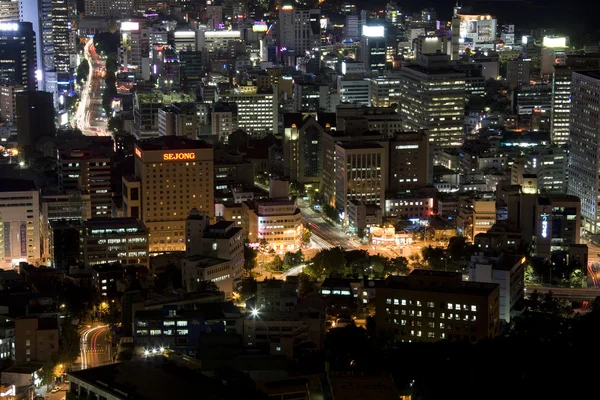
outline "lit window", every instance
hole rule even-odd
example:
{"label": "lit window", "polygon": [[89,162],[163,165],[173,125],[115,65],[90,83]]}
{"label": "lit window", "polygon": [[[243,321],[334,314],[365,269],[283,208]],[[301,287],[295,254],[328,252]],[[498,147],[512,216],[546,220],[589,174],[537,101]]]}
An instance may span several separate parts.
{"label": "lit window", "polygon": [[394,299],[394,305],[399,305],[399,300],[398,299]]}
{"label": "lit window", "polygon": [[471,310],[472,312],[476,312],[477,310],[477,306],[475,305],[471,305]]}
{"label": "lit window", "polygon": [[402,299],[401,304],[404,306],[408,305],[407,304],[406,300],[404,299]]}
{"label": "lit window", "polygon": [[433,338],[435,337],[435,333],[433,332],[428,332],[428,338]]}
{"label": "lit window", "polygon": [[447,308],[448,306],[448,310],[452,310],[453,308],[453,304],[452,303],[448,303]]}
{"label": "lit window", "polygon": [[416,302],[417,307],[421,307],[422,305],[423,304],[419,301]]}
{"label": "lit window", "polygon": [[434,308],[434,303],[432,302],[427,302],[427,307],[430,308]]}
{"label": "lit window", "polygon": [[386,300],[386,304],[391,304],[392,300],[391,298],[387,298]]}

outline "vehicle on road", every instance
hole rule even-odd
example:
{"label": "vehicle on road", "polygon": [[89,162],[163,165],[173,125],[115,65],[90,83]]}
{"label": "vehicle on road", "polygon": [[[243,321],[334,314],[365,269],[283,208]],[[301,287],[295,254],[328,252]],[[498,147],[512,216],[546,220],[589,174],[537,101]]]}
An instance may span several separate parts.
{"label": "vehicle on road", "polygon": [[51,391],[52,394],[57,393],[59,391],[59,387],[54,387]]}

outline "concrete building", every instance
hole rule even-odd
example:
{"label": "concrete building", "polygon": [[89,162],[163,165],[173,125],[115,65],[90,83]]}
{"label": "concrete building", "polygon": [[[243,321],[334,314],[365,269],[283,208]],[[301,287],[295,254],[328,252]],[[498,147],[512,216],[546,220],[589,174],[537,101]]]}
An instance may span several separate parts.
{"label": "concrete building", "polygon": [[382,208],[384,204],[387,178],[387,170],[385,148],[378,144],[374,143],[338,143],[335,147],[335,171],[338,177],[335,183],[336,189],[335,206],[346,220],[348,216],[348,207],[347,202],[351,200],[357,200],[367,205],[375,205]]}
{"label": "concrete building", "polygon": [[0,248],[0,268],[5,269],[11,269],[21,262],[25,262],[33,264],[39,262],[41,256],[40,207],[39,193],[33,181],[3,178],[0,187],[0,238],[3,244]]}
{"label": "concrete building", "polygon": [[15,364],[21,364],[31,362],[40,362],[42,363],[51,361],[53,356],[58,353],[59,345],[59,337],[58,322],[57,316],[52,317],[26,317],[15,319]]}
{"label": "concrete building", "polygon": [[409,275],[388,277],[382,287],[378,287],[375,306],[377,334],[389,332],[402,341],[413,341],[432,342],[443,340],[475,342],[496,337],[499,333],[500,290],[498,284],[481,282],[462,282],[461,273],[416,269]]}
{"label": "concrete building", "polygon": [[6,121],[16,123],[16,118],[17,114],[16,107],[16,95],[24,90],[23,86],[16,84],[0,84],[0,121]]}
{"label": "concrete building", "polygon": [[537,178],[537,187],[540,192],[545,193],[554,193],[561,194],[566,192],[567,188],[567,182],[568,152],[564,147],[552,146],[546,147],[538,146],[530,153],[525,156],[524,174],[535,174]]}
{"label": "concrete building", "polygon": [[297,292],[298,286],[296,282],[288,282],[283,280],[273,279],[267,279],[257,283],[256,308],[260,312],[287,311],[291,311],[296,308],[298,301],[298,294]]}
{"label": "concrete building", "polygon": [[90,213],[91,217],[107,217],[111,215],[112,194],[111,183],[111,158],[104,153],[91,148],[73,150],[69,148],[57,149],[58,175],[59,190],[63,195],[79,195],[84,196],[89,195],[90,201]]}
{"label": "concrete building", "polygon": [[265,239],[273,249],[281,254],[288,251],[296,251],[299,247],[301,243],[303,224],[302,226],[300,210],[297,206],[295,198],[292,200],[275,198],[255,201],[247,201],[241,204],[243,208],[242,219],[242,226],[249,242],[254,243],[259,243]]}
{"label": "concrete building", "polygon": [[158,111],[158,132],[159,136],[183,136],[192,139],[196,139],[198,135],[197,111],[195,103],[174,103],[169,107],[163,108]]}
{"label": "concrete building", "polygon": [[10,22],[19,20],[19,2],[14,0],[5,0],[0,3],[0,22]]}
{"label": "concrete building", "polygon": [[385,76],[383,77],[371,78],[371,106],[376,107],[390,107],[394,104],[399,105],[401,100],[400,85],[400,76]]}
{"label": "concrete building", "polygon": [[158,92],[136,92],[133,98],[134,130],[133,134],[138,140],[152,138],[158,136],[159,132],[158,115],[159,111],[165,106],[162,93]]}
{"label": "concrete building", "polygon": [[144,223],[133,218],[92,218],[82,223],[80,253],[80,258],[84,263],[85,267],[89,268],[96,265],[111,263],[120,263],[124,265],[141,265],[148,266],[149,250],[148,252],[149,233]]}
{"label": "concrete building", "polygon": [[474,254],[471,258],[471,267],[469,271],[469,281],[474,282],[483,282],[494,283],[499,286],[499,317],[507,323],[524,309],[524,300],[525,286],[524,281],[526,257],[522,255],[501,253],[491,251]]}
{"label": "concrete building", "polygon": [[592,233],[600,233],[600,208],[597,201],[600,191],[600,180],[598,173],[600,166],[600,138],[598,134],[600,127],[600,116],[597,111],[596,99],[600,98],[600,73],[594,72],[572,72],[572,92],[570,124],[570,157],[568,169],[568,193],[581,199],[581,215],[583,219],[583,228]]}
{"label": "concrete building", "polygon": [[530,83],[530,60],[516,59],[518,60],[512,60],[507,62],[507,79],[510,89],[513,90],[519,87]]}
{"label": "concrete building", "polygon": [[105,17],[124,18],[133,16],[135,8],[134,0],[118,0],[114,1],[106,0],[84,0],[86,17]]}
{"label": "concrete building", "polygon": [[458,212],[457,225],[459,233],[468,238],[472,239],[480,233],[486,233],[496,222],[496,204],[494,199],[490,197],[487,198],[483,197],[475,198],[465,197],[461,199]]}
{"label": "concrete building", "polygon": [[351,200],[347,202],[349,231],[366,233],[369,228],[373,226],[380,226],[382,222],[382,209],[376,205],[367,205],[358,200]]}
{"label": "concrete building", "polygon": [[321,178],[323,165],[322,156],[322,137],[324,132],[331,130],[331,125],[329,120],[326,115],[320,114],[316,116],[310,115],[306,117],[298,113],[284,114],[284,133],[283,137],[284,175],[289,178],[292,182],[298,182],[304,184],[310,190],[318,189]]}
{"label": "concrete building", "polygon": [[212,122],[212,133],[213,137],[217,137],[219,142],[228,143],[229,136],[238,129],[238,120],[237,103],[214,103],[211,116]]}
{"label": "concrete building", "polygon": [[[25,91],[35,91],[37,87],[37,83],[35,74],[37,69],[41,64],[37,57],[41,57],[41,51],[37,51],[39,46],[35,45],[41,41],[36,40],[36,30],[31,22],[18,22],[18,20],[7,23],[3,23],[0,27],[0,80],[5,83],[17,84],[22,86]],[[33,21],[34,24],[38,19],[26,19],[23,21]],[[34,8],[37,12],[39,6]]]}
{"label": "concrete building", "polygon": [[361,105],[371,106],[371,82],[368,78],[349,76],[338,76],[337,88],[341,103],[363,104]]}
{"label": "concrete building", "polygon": [[45,137],[53,137],[56,131],[54,116],[54,111],[53,98],[51,93],[38,91],[29,91],[24,84],[25,91],[16,94],[17,130],[17,140],[19,148],[23,149],[35,145],[40,138]]}
{"label": "concrete building", "polygon": [[381,72],[385,69],[386,63],[386,56],[387,42],[385,34],[385,27],[381,25],[363,25],[362,30],[360,46],[360,55],[359,60],[363,62],[366,71],[371,71],[375,70]]}
{"label": "concrete building", "polygon": [[216,97],[216,102],[222,102],[235,103],[237,106],[237,127],[249,133],[278,133],[279,118],[278,101],[278,91],[270,93],[233,93],[229,94],[223,93],[219,93]]}
{"label": "concrete building", "polygon": [[281,60],[286,64],[291,65],[296,65],[296,57],[306,57],[306,52],[313,52],[320,49],[321,41],[321,30],[320,23],[321,9],[307,9],[295,8],[292,6],[286,5],[279,8],[277,25],[278,33],[277,37]]}
{"label": "concrete building", "polygon": [[401,69],[402,97],[400,111],[403,121],[404,129],[408,131],[427,130],[430,141],[441,147],[448,147],[459,146],[463,143],[464,133],[465,73],[451,69],[448,56],[444,54],[423,54],[418,59],[418,64],[410,65]]}
{"label": "concrete building", "polygon": [[188,292],[194,292],[200,283],[204,281],[211,281],[216,284],[220,291],[223,291],[227,296],[231,296],[233,289],[233,281],[232,270],[230,261],[209,256],[201,255],[195,255],[181,259],[182,283]]}
{"label": "concrete building", "polygon": [[139,192],[139,200],[133,200],[133,196],[124,196],[124,214],[131,217],[134,207],[139,207],[139,217],[149,229],[150,243],[150,253],[185,250],[185,220],[192,208],[196,208],[202,213],[206,213],[211,220],[214,218],[214,171],[213,148],[205,142],[174,136],[166,136],[135,143],[135,178],[123,177],[124,192],[131,190]]}
{"label": "concrete building", "polygon": [[390,193],[397,193],[426,186],[432,182],[433,175],[432,155],[429,149],[429,140],[428,135],[422,131],[420,132],[397,132],[390,138],[386,144],[389,152],[387,156],[388,176],[388,180],[386,191]]}

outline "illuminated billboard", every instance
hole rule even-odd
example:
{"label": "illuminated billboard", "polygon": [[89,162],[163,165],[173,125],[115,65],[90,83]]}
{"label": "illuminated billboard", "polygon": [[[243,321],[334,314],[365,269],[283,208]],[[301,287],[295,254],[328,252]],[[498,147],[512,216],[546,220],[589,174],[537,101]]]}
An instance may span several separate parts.
{"label": "illuminated billboard", "polygon": [[363,25],[362,30],[362,35],[363,35],[367,37],[384,37],[384,33],[385,31],[384,26],[380,25],[368,26],[370,25]]}
{"label": "illuminated billboard", "polygon": [[135,155],[140,158],[142,158],[142,151],[138,148],[136,146],[135,151]]}
{"label": "illuminated billboard", "polygon": [[328,26],[328,19],[326,18],[321,18],[320,21],[320,26],[322,30],[326,30]]}
{"label": "illuminated billboard", "polygon": [[255,22],[252,29],[254,33],[255,32],[267,32],[268,28],[268,27],[265,21],[255,21]]}
{"label": "illuminated billboard", "polygon": [[19,30],[19,25],[18,23],[14,23],[10,22],[8,23],[0,23],[0,30],[3,31],[15,31]]}
{"label": "illuminated billboard", "polygon": [[128,21],[125,21],[121,22],[121,31],[135,31],[139,30],[139,23],[137,22]]}
{"label": "illuminated billboard", "polygon": [[566,37],[552,37],[546,36],[544,37],[543,38],[543,46],[549,48],[562,48],[567,47],[566,41]]}
{"label": "illuminated billboard", "polygon": [[189,160],[193,160],[196,158],[196,154],[193,152],[181,152],[177,153],[167,153],[163,154],[163,160],[168,161]]}

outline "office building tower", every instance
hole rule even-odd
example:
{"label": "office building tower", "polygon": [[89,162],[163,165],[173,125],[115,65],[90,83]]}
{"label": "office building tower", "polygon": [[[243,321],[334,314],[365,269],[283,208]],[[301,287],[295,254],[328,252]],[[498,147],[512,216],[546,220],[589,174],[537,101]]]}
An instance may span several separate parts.
{"label": "office building tower", "polygon": [[69,149],[57,149],[58,170],[57,172],[60,193],[67,195],[89,195],[90,201],[90,215],[92,218],[99,217],[110,217],[112,206],[111,171],[111,159],[105,153],[91,149]]}
{"label": "office building tower", "polygon": [[388,159],[387,163],[389,167],[387,190],[390,193],[395,193],[404,192],[426,186],[432,182],[432,158],[429,149],[429,141],[426,132],[397,132],[384,144],[389,147]]}
{"label": "office building tower", "polygon": [[[43,75],[46,83],[45,90],[55,95],[55,102],[57,102],[58,86],[59,76],[67,75],[66,81],[69,81],[70,63],[70,55],[73,49],[70,48],[70,20],[67,0],[41,0],[42,19],[41,20],[42,37]],[[56,86],[52,87],[49,76],[55,75]],[[68,85],[64,85],[68,90]]]}
{"label": "office building tower", "polygon": [[196,139],[198,134],[198,129],[196,105],[195,103],[175,103],[168,107],[163,108],[158,111],[158,120],[159,136],[183,136],[192,139]]}
{"label": "office building tower", "polygon": [[284,64],[296,65],[296,57],[305,57],[307,52],[311,53],[318,52],[320,48],[321,35],[320,18],[320,9],[302,9],[287,5],[285,5],[279,9],[279,16],[277,24],[278,32],[278,44],[280,51],[280,56]]}
{"label": "office building tower", "polygon": [[507,79],[510,89],[513,90],[516,88],[530,83],[530,60],[516,59],[518,60],[512,60],[507,62]]}
{"label": "office building tower", "polygon": [[0,0],[0,22],[14,22],[19,21],[19,0]]}
{"label": "office building tower", "polygon": [[581,215],[583,219],[583,228],[592,233],[600,233],[600,208],[598,204],[598,197],[600,193],[600,181],[598,173],[600,166],[600,138],[598,134],[600,127],[600,116],[597,111],[597,100],[600,96],[600,72],[572,72],[572,97],[570,117],[570,135],[569,142],[570,148],[568,174],[568,193],[581,198]]}
{"label": "office building tower", "polygon": [[4,23],[0,23],[0,83],[14,84],[22,85],[25,91],[32,91],[36,90],[36,68],[37,64],[36,49],[36,39],[34,30],[31,22],[8,22]]}
{"label": "office building tower", "polygon": [[[84,222],[80,234],[80,257],[87,269],[97,265],[117,263],[124,265],[141,265],[148,266],[148,259],[149,232],[143,222],[132,218],[93,218]],[[107,282],[98,282],[105,284]]]}
{"label": "office building tower", "polygon": [[575,71],[593,71],[598,69],[599,57],[595,54],[589,55],[568,55],[564,65],[554,65],[554,69],[552,83],[552,104],[550,130],[552,143],[560,146],[569,143],[571,98],[571,87],[572,73]]}
{"label": "office building tower", "polygon": [[537,187],[541,193],[565,193],[567,190],[567,177],[568,155],[568,150],[563,147],[555,146],[550,146],[546,147],[540,146],[536,146],[532,152],[525,155],[524,174],[534,174],[537,178]]}
{"label": "office building tower", "polygon": [[400,76],[385,76],[383,77],[371,78],[371,105],[374,107],[389,107],[393,105],[398,105],[400,102]]}
{"label": "office building tower", "polygon": [[84,6],[86,17],[105,17],[124,18],[132,16],[134,12],[135,3],[134,0],[85,0],[85,4]]}
{"label": "office building tower", "polygon": [[133,101],[134,126],[133,135],[139,140],[152,138],[158,136],[159,131],[158,126],[158,112],[165,106],[162,92],[137,92],[134,94]]}
{"label": "office building tower", "polygon": [[453,18],[452,31],[452,37],[457,33],[454,29],[455,25],[454,20],[458,18],[458,33],[460,52],[468,47],[473,50],[481,48],[486,45],[491,45],[496,40],[497,20],[492,16],[488,14],[478,15],[456,13],[457,11],[455,8],[455,17]]}
{"label": "office building tower", "polygon": [[359,104],[367,106],[371,106],[371,81],[358,74],[347,74],[343,76],[338,76],[337,87],[340,103],[346,103]]}
{"label": "office building tower", "polygon": [[145,80],[149,80],[151,71],[150,53],[150,36],[144,20],[137,20],[135,21],[121,21],[120,25],[121,41],[121,45],[119,53],[119,63],[127,66],[129,71],[135,73],[136,77]]}
{"label": "office building tower", "polygon": [[365,71],[371,71],[376,70],[381,72],[385,69],[386,59],[386,44],[385,27],[381,25],[363,25],[362,29],[360,49],[360,61],[364,62]]}
{"label": "office building tower", "polygon": [[32,181],[3,178],[0,187],[0,224],[0,266],[4,269],[12,269],[21,262],[27,262],[32,264],[40,260],[41,252],[40,223],[40,213],[39,192]]}
{"label": "office building tower", "polygon": [[375,143],[338,143],[335,147],[335,171],[337,178],[335,184],[336,188],[335,207],[346,219],[348,215],[348,201],[356,200],[366,205],[375,205],[381,208],[384,206],[387,177],[387,170],[385,148]]}
{"label": "office building tower", "polygon": [[202,60],[200,51],[181,51],[179,54],[180,78],[180,82],[182,89],[189,92],[194,87],[200,84],[203,74]]}
{"label": "office building tower", "polygon": [[53,96],[50,92],[32,91],[25,91],[16,94],[17,132],[17,138],[18,144],[21,149],[34,146],[41,137],[53,137],[56,131],[54,113]]}
{"label": "office building tower", "polygon": [[414,131],[424,129],[428,131],[430,141],[441,147],[452,147],[461,146],[464,136],[465,74],[450,68],[450,56],[439,54],[425,54],[418,57],[418,64],[410,65],[402,68],[401,75],[402,92],[400,110],[405,130]]}
{"label": "office building tower", "polygon": [[48,231],[49,237],[47,241],[49,245],[49,263],[51,267],[67,272],[69,272],[71,267],[79,267],[80,263],[80,234],[82,227],[80,221],[72,221],[60,220],[51,222]]}
{"label": "office building tower", "polygon": [[231,53],[231,49],[237,44],[241,43],[242,41],[241,31],[237,30],[209,30],[205,31],[201,30],[198,33],[198,51],[204,52],[208,55],[205,56],[207,60],[216,57],[222,57]]}
{"label": "office building tower", "polygon": [[293,88],[294,110],[297,112],[307,112],[326,111],[329,109],[331,102],[330,88],[328,84],[320,84],[309,82],[302,82],[301,80],[295,81]]}
{"label": "office building tower", "polygon": [[312,115],[305,117],[301,114],[297,113],[292,113],[288,114],[284,114],[284,130],[283,141],[284,163],[284,175],[294,182],[298,182],[303,184],[309,189],[318,189],[320,185],[323,164],[322,155],[322,142],[323,132],[331,130],[331,125],[326,115],[320,114],[323,118],[318,118]]}
{"label": "office building tower", "polygon": [[221,102],[235,103],[237,106],[237,120],[238,128],[242,129],[248,133],[278,133],[278,119],[279,115],[278,104],[278,91],[268,93],[219,93],[216,101]]}
{"label": "office building tower", "polygon": [[401,9],[395,1],[391,1],[386,4],[385,11],[385,20],[392,25],[399,27],[403,26],[404,20],[404,16]]}
{"label": "office building tower", "polygon": [[205,142],[176,136],[164,136],[156,138],[140,141],[135,145],[135,177],[123,177],[124,191],[124,207],[127,216],[131,216],[135,206],[140,218],[150,231],[150,252],[155,253],[167,251],[185,251],[185,221],[191,209],[196,208],[201,213],[206,213],[211,220],[214,218],[214,191],[213,148]]}
{"label": "office building tower", "polygon": [[16,94],[23,91],[23,86],[16,84],[0,84],[0,121],[16,122]]}
{"label": "office building tower", "polygon": [[480,340],[494,338],[500,333],[499,298],[499,284],[483,282],[464,282],[460,273],[454,272],[436,271],[417,269],[407,276],[391,276],[386,279],[382,287],[378,287],[375,303],[377,334],[392,332],[397,339],[403,341],[433,342],[443,340],[476,342]]}

